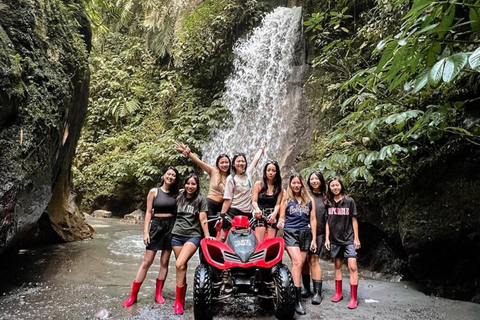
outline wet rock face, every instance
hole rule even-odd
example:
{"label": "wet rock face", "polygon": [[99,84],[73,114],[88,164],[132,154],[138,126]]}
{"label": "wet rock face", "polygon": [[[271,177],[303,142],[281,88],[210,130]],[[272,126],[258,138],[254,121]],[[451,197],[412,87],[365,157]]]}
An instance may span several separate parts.
{"label": "wet rock face", "polygon": [[[371,246],[362,256],[367,265],[377,265],[380,269],[394,266],[396,261],[401,261],[396,271],[410,273],[413,278],[421,283],[426,293],[456,299],[480,302],[480,250],[480,167],[480,149],[472,145],[458,145],[443,152],[407,187],[402,190],[386,205],[378,205],[384,209],[383,215],[377,208],[377,214],[368,214],[362,224],[373,226],[379,231],[381,241],[376,241],[377,246]],[[392,256],[377,250],[381,242],[385,243]],[[362,227],[360,224],[360,237],[371,238],[370,232],[362,235]],[[363,210],[376,211],[370,202]]]}
{"label": "wet rock face", "polygon": [[49,203],[55,188],[60,188],[60,193],[68,194],[71,162],[85,117],[88,97],[89,73],[87,55],[91,37],[90,28],[82,8],[80,0],[54,0],[46,2],[19,0],[2,0],[0,6],[0,168],[0,253],[17,240],[37,222]]}

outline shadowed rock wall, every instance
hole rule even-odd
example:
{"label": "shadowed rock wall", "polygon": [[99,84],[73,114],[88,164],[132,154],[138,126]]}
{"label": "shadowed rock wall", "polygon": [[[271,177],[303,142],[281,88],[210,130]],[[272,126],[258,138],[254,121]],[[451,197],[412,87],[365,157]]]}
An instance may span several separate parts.
{"label": "shadowed rock wall", "polygon": [[[91,40],[91,30],[80,0],[52,0],[48,1],[2,0],[0,4],[0,151],[0,253],[20,238],[37,223],[52,198],[53,191],[58,195],[49,207],[50,219],[53,227],[64,240],[73,240],[91,236],[91,229],[87,226],[83,217],[77,213],[74,218],[69,216],[66,202],[69,196],[70,174],[71,163],[86,113],[89,81],[88,56]],[[72,237],[72,231],[64,228],[74,220],[78,232]]]}
{"label": "shadowed rock wall", "polygon": [[367,199],[361,199],[362,214],[360,228],[360,235],[365,249],[360,255],[360,262],[377,270],[401,272],[417,280],[427,293],[455,299],[468,300],[480,303],[480,212],[480,148],[473,144],[467,144],[459,142],[441,150],[420,172],[412,181],[392,198],[379,200],[373,195]]}

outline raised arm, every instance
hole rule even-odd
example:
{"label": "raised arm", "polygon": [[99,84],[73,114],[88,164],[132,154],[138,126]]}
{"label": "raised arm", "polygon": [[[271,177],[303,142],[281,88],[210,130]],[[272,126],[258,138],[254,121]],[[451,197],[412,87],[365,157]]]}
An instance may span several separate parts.
{"label": "raised arm", "polygon": [[196,154],[192,153],[189,147],[181,143],[175,141],[176,149],[179,151],[183,153],[183,155],[187,156],[188,157],[194,162],[201,167],[201,169],[205,171],[208,175],[211,175],[214,168],[210,166],[201,160]]}
{"label": "raised arm", "polygon": [[251,166],[252,169],[256,168],[257,165],[261,157],[264,153],[265,147],[267,143],[265,139],[263,142],[262,140],[262,144],[261,146],[255,155],[253,160]]}

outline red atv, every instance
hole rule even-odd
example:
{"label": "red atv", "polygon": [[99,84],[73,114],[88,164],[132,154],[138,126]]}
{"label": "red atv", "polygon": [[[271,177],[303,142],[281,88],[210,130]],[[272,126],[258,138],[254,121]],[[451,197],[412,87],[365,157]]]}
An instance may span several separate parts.
{"label": "red atv", "polygon": [[232,227],[228,233],[225,244],[219,240],[206,238],[201,241],[201,264],[195,269],[194,282],[194,318],[198,320],[212,319],[212,302],[235,296],[254,296],[264,300],[273,302],[273,313],[279,319],[292,319],[294,314],[294,288],[291,274],[287,266],[282,263],[284,248],[284,240],[280,237],[265,239],[262,243],[258,243],[256,238],[250,227],[250,222],[246,216],[236,216],[232,219],[226,214],[217,219],[225,218],[227,221],[231,221]]}

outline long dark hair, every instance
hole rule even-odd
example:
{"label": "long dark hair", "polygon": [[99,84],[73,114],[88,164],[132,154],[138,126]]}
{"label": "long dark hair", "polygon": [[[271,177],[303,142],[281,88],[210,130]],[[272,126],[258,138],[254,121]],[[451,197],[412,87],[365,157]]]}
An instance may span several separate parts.
{"label": "long dark hair", "polygon": [[276,173],[273,181],[274,187],[273,193],[276,195],[281,192],[282,184],[282,180],[278,163],[275,161],[269,160],[265,165],[263,171],[263,177],[260,192],[260,194],[266,194],[266,193],[268,189],[267,177],[266,173],[267,171],[267,167],[270,165],[274,165],[276,170]]}
{"label": "long dark hair", "polygon": [[245,161],[245,171],[248,167],[248,163],[246,158],[246,154],[244,153],[238,153],[234,155],[231,164],[231,171],[232,179],[236,173],[237,174],[234,164],[235,164],[235,160],[239,157],[243,157]]}
{"label": "long dark hair", "polygon": [[184,183],[185,186],[192,177],[195,181],[197,185],[197,188],[195,192],[192,197],[192,198],[196,198],[198,195],[200,191],[200,184],[199,177],[194,173],[193,173],[188,176],[187,176]]}
{"label": "long dark hair", "polygon": [[[197,207],[198,201],[198,196],[200,192],[200,183],[199,178],[194,172],[186,177],[185,182],[184,180],[184,185],[186,185],[191,178],[193,178],[197,184],[197,188],[191,199],[193,200],[192,206]],[[180,194],[177,199],[177,206],[183,206],[185,203],[187,198],[187,194],[186,190],[182,190],[182,192],[180,192]]]}
{"label": "long dark hair", "polygon": [[314,189],[310,183],[310,179],[312,175],[315,175],[320,181],[320,195],[322,195],[322,197],[326,195],[327,189],[326,183],[323,174],[319,171],[312,171],[308,177],[307,184],[312,194],[314,194]]}
{"label": "long dark hair", "polygon": [[170,191],[169,189],[171,195],[174,196],[178,195],[179,189],[179,183],[180,177],[178,171],[175,167],[171,166],[170,166],[166,168],[161,177],[161,181],[160,186],[161,188],[163,186],[165,182],[164,180],[164,176],[168,170],[173,170],[175,173],[176,174],[175,179],[173,183],[170,187]]}
{"label": "long dark hair", "polygon": [[229,169],[231,168],[231,164],[232,164],[230,159],[228,155],[226,154],[221,154],[217,157],[216,161],[216,165],[217,169],[219,169],[220,171],[219,164],[220,159],[224,157],[228,159],[229,163]]}
{"label": "long dark hair", "polygon": [[341,192],[339,193],[345,197],[347,196],[347,192],[342,181],[338,178],[334,178],[330,180],[328,184],[328,192],[327,197],[330,204],[330,205],[334,206],[335,204],[334,195],[332,191],[331,192],[330,184],[334,181],[338,181],[341,187]]}

